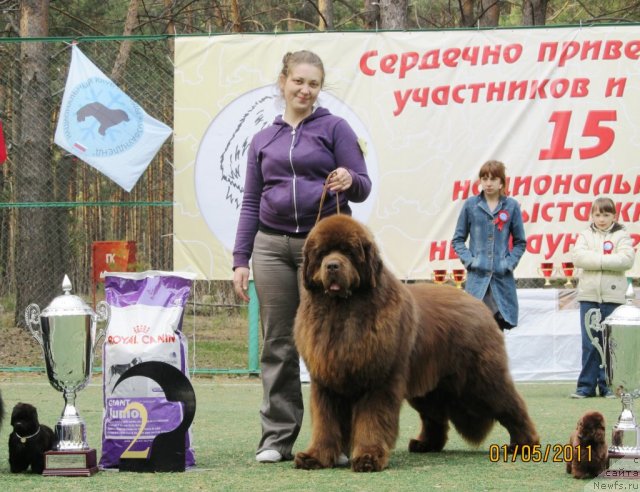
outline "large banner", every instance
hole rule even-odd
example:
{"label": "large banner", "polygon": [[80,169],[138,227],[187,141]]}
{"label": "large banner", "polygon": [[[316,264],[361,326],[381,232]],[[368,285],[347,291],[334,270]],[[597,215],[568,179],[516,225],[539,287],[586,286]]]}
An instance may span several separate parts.
{"label": "large banner", "polygon": [[[477,173],[482,163],[493,158],[505,163],[509,180],[507,192],[521,204],[528,241],[527,250],[515,273],[519,278],[539,277],[540,262],[567,262],[578,232],[588,226],[590,204],[596,195],[612,196],[620,210],[619,219],[631,231],[636,247],[640,241],[640,36],[637,26],[609,27],[373,33],[325,33],[273,35],[230,35],[176,39],[175,74],[175,146],[174,269],[192,271],[207,279],[231,279],[231,255],[242,196],[248,146],[253,134],[270,123],[283,110],[276,83],[284,53],[305,48],[317,52],[325,63],[326,79],[319,103],[347,120],[367,146],[366,159],[374,190],[365,202],[354,206],[354,215],[373,230],[388,267],[401,279],[430,279],[432,270],[462,267],[450,245],[456,221],[464,200],[479,192]],[[629,274],[637,278],[640,270],[639,260]]]}

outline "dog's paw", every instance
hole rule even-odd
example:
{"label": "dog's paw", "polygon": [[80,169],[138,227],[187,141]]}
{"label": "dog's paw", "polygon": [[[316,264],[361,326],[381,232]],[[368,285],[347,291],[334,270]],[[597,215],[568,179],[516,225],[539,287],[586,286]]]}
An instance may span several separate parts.
{"label": "dog's paw", "polygon": [[410,439],[408,447],[409,452],[419,453],[434,452],[439,452],[443,450],[444,444],[437,446],[431,441],[422,441],[415,439]]}
{"label": "dog's paw", "polygon": [[379,446],[366,446],[354,449],[351,460],[351,469],[355,472],[375,472],[383,470],[387,467],[389,455],[388,451]]}
{"label": "dog's paw", "polygon": [[351,467],[354,472],[376,472],[381,471],[386,467],[381,462],[378,457],[371,454],[364,454],[355,458],[352,458]]}
{"label": "dog's paw", "polygon": [[298,452],[294,459],[294,464],[297,469],[313,470],[327,468],[330,466],[328,465],[324,465],[315,457],[310,454],[303,452]]}

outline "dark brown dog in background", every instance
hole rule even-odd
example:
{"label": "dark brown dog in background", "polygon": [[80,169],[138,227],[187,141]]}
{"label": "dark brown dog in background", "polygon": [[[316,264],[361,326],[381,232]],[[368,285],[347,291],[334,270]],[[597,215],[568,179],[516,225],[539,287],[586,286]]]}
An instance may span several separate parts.
{"label": "dark brown dog in background", "polygon": [[445,446],[450,421],[468,442],[479,444],[487,435],[496,420],[510,433],[510,447],[539,444],[539,438],[524,401],[517,392],[509,371],[504,338],[489,309],[479,300],[459,289],[444,285],[401,283],[384,265],[372,235],[366,227],[348,216],[338,215],[323,219],[312,229],[304,245],[301,298],[294,329],[296,345],[311,374],[311,400],[312,436],[309,448],[295,456],[295,467],[306,469],[334,467],[341,452],[350,456],[352,470],[359,472],[378,471],[385,469],[398,435],[400,410],[404,398],[420,413],[422,431],[409,445],[410,452],[440,452]]}
{"label": "dark brown dog in background", "polygon": [[608,454],[605,433],[605,420],[603,415],[599,412],[595,411],[585,413],[578,421],[576,429],[570,436],[569,443],[573,448],[572,457],[572,461],[566,463],[566,471],[578,479],[587,478],[595,478],[606,470]]}
{"label": "dark brown dog in background", "polygon": [[11,417],[11,423],[13,430],[9,437],[9,457],[10,469],[13,474],[25,471],[30,467],[33,473],[42,474],[45,463],[44,453],[54,448],[55,444],[54,431],[49,427],[39,423],[37,410],[33,405],[26,403],[17,403],[13,409]]}

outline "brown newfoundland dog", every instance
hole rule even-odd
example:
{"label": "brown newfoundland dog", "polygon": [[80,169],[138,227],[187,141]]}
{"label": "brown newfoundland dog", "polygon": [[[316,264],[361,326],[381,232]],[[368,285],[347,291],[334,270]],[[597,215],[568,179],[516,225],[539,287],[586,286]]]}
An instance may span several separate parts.
{"label": "brown newfoundland dog", "polygon": [[604,417],[600,412],[594,411],[590,411],[585,413],[578,421],[575,431],[570,435],[569,444],[573,447],[572,460],[566,462],[566,471],[578,479],[587,478],[594,478],[598,476],[607,469],[608,453],[605,434],[605,421]]}
{"label": "brown newfoundland dog", "polygon": [[509,372],[503,336],[490,312],[482,302],[454,287],[429,284],[404,285],[384,266],[372,235],[362,224],[344,214],[322,219],[310,233],[304,245],[301,298],[294,329],[296,345],[310,372],[312,436],[309,448],[295,456],[296,468],[311,469],[333,467],[342,452],[350,457],[352,470],[359,472],[380,471],[387,467],[390,454],[398,435],[400,409],[404,398],[421,414],[422,426],[419,436],[408,443],[410,452],[439,452],[446,445],[449,420],[467,441],[477,445],[486,437],[496,420],[509,431],[510,447],[539,444],[539,437],[523,400],[517,392]]}

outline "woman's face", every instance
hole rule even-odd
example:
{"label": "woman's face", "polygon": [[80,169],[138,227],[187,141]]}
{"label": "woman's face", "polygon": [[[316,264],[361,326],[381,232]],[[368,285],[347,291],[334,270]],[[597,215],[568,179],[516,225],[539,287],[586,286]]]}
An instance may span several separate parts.
{"label": "woman's face", "polygon": [[503,187],[501,179],[498,177],[494,177],[491,175],[483,175],[480,179],[482,189],[487,197],[496,197],[500,195],[500,191]]}
{"label": "woman's face", "polygon": [[298,114],[306,115],[310,114],[322,87],[322,71],[317,67],[312,64],[301,63],[290,67],[288,77],[280,76],[280,86],[285,102],[288,111],[292,111]]}
{"label": "woman's face", "polygon": [[611,213],[604,212],[596,208],[592,213],[592,219],[596,227],[600,230],[607,230],[613,223],[615,219],[615,215]]}

